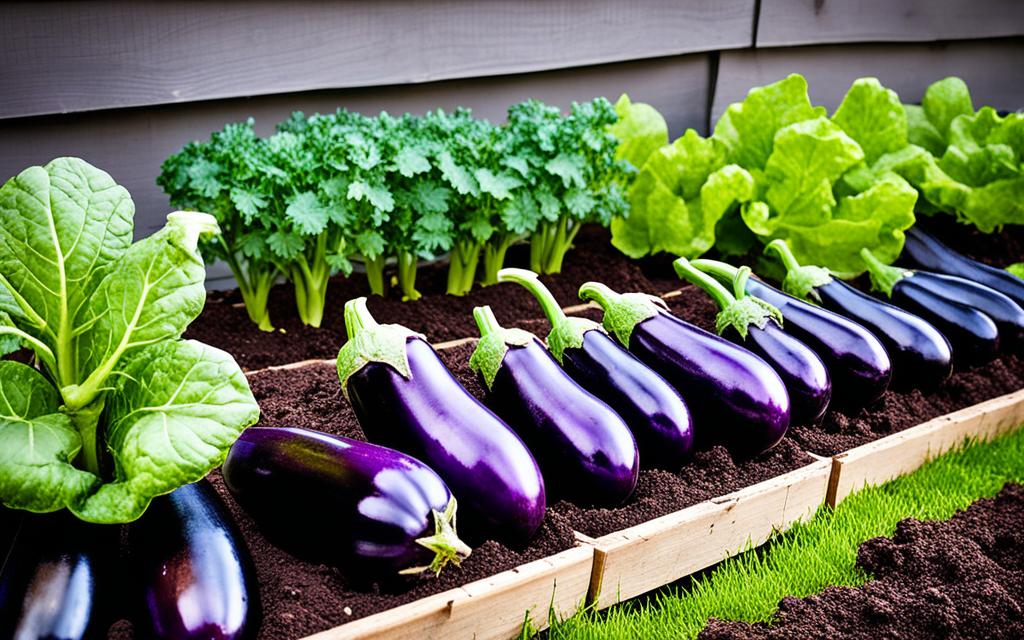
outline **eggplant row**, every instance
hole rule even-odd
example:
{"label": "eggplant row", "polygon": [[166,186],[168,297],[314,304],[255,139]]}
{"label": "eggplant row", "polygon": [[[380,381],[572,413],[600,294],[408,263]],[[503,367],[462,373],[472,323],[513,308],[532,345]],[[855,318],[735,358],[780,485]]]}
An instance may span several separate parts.
{"label": "eggplant row", "polygon": [[[843,316],[793,297],[755,278],[746,280],[745,291],[777,308],[782,315],[785,331],[813,349],[826,365],[832,381],[832,405],[844,409],[857,409],[878,400],[887,388],[892,376],[892,365],[884,346],[874,334],[859,324]],[[693,261],[694,266],[724,282],[731,282],[736,278],[737,268],[722,262],[701,259]]]}
{"label": "eggplant row", "polygon": [[828,270],[817,266],[800,265],[784,240],[775,240],[767,245],[766,252],[775,252],[780,258],[787,272],[782,285],[786,292],[840,314],[866,327],[883,343],[892,363],[893,374],[892,385],[899,388],[927,388],[935,386],[950,376],[952,369],[952,350],[948,340],[935,326],[917,315],[873,297],[832,276]]}
{"label": "eggplant row", "polygon": [[618,506],[632,495],[638,478],[639,457],[635,440],[625,422],[606,404],[575,382],[558,364],[534,335],[521,330],[501,328],[489,307],[477,307],[473,313],[482,337],[469,363],[480,376],[488,391],[488,403],[525,441],[538,460],[547,485],[556,494],[582,505]]}
{"label": "eggplant row", "polygon": [[791,404],[791,419],[794,424],[807,424],[816,422],[824,416],[831,398],[831,382],[829,374],[820,357],[804,343],[783,331],[782,317],[778,309],[746,292],[746,282],[751,273],[749,268],[743,267],[738,270],[732,284],[733,293],[710,276],[696,269],[683,257],[673,263],[677,274],[700,288],[710,295],[720,309],[716,319],[716,328],[719,334],[734,343],[743,346],[762,358],[780,375],[789,393]]}
{"label": "eggplant row", "polygon": [[959,277],[912,270],[886,265],[878,260],[868,249],[862,251],[874,289],[886,296],[896,305],[921,316],[934,324],[947,338],[952,346],[954,364],[958,367],[987,363],[996,357],[1002,344],[1008,347],[1019,343],[1020,337],[1024,332],[1024,310],[1007,296],[993,289]]}
{"label": "eggplant row", "polygon": [[619,294],[599,282],[587,282],[580,289],[581,298],[597,302],[604,311],[603,324],[610,334],[642,361],[661,375],[682,395],[693,414],[695,432],[699,445],[723,444],[739,457],[756,455],[773,447],[783,438],[790,424],[790,398],[782,379],[766,362],[748,350],[683,321],[669,313],[662,300],[646,294],[632,293]]}
{"label": "eggplant row", "polygon": [[538,301],[552,328],[546,340],[550,352],[572,379],[613,408],[625,421],[635,437],[642,467],[678,469],[691,453],[694,440],[692,417],[680,394],[661,376],[620,345],[605,332],[600,324],[584,318],[566,316],[552,295],[533,271],[508,268],[498,272],[499,282],[515,282],[526,288]]}

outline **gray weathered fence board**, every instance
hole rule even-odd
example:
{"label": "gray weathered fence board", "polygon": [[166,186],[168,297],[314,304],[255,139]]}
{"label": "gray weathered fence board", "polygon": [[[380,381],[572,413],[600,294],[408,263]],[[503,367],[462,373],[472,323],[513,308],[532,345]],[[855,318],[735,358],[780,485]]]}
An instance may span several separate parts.
{"label": "gray weathered fence board", "polygon": [[845,42],[920,41],[998,37],[1024,34],[1024,3],[1020,0],[762,0],[756,38],[757,46],[764,47]]}
{"label": "gray weathered fence board", "polygon": [[968,41],[937,44],[880,44],[834,45],[725,52],[721,55],[711,114],[715,122],[729,104],[743,99],[749,89],[776,81],[791,73],[802,73],[808,80],[812,101],[834,110],[854,79],[864,76],[877,76],[884,85],[896,91],[905,102],[918,102],[929,83],[953,74],[964,78],[971,90],[976,106],[988,104],[1008,109],[1024,108],[1024,38],[980,41]]}
{"label": "gray weathered fence board", "polygon": [[751,45],[755,0],[645,0],[639,3],[616,0],[538,0],[502,2],[390,0],[349,2],[317,0],[286,2],[274,0],[179,2],[105,0],[92,2],[17,2],[0,5],[0,73],[4,76],[0,93],[0,118],[304,91],[426,82],[454,78],[491,76],[649,58]]}
{"label": "gray weathered fence board", "polygon": [[0,121],[0,183],[30,165],[44,163],[59,155],[78,155],[104,169],[131,192],[137,207],[137,231],[140,236],[159,228],[168,209],[167,196],[154,184],[163,160],[190,140],[207,138],[212,130],[253,115],[261,132],[267,133],[293,110],[332,111],[341,105],[364,113],[422,111],[435,108],[472,107],[479,116],[501,121],[509,104],[533,97],[565,107],[573,100],[585,100],[601,95],[614,99],[622,92],[628,92],[634,99],[654,104],[665,116],[677,136],[687,127],[703,128],[709,92],[709,63],[706,54],[597,66],[573,70],[381,88],[320,92],[121,110]]}

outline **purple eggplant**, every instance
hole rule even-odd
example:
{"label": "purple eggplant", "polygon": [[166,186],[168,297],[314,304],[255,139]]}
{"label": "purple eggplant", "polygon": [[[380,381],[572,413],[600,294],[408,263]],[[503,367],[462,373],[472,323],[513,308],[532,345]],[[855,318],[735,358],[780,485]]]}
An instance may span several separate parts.
{"label": "purple eggplant", "polygon": [[988,312],[995,308],[1000,315],[1012,314],[1012,307],[1020,309],[1011,299],[991,289],[957,277],[910,270],[883,264],[869,250],[864,249],[861,254],[867,265],[873,288],[891,299],[894,304],[920,316],[931,322],[945,335],[952,345],[954,365],[961,368],[990,361],[997,356],[1000,344],[1001,332],[999,324]]}
{"label": "purple eggplant", "polygon": [[347,302],[344,315],[349,339],[338,354],[338,376],[369,441],[402,451],[428,464],[446,483],[459,502],[468,532],[479,538],[495,538],[514,545],[526,544],[543,522],[546,505],[544,483],[538,465],[522,440],[499,418],[458,383],[423,336],[398,325],[380,325],[370,316],[364,297]]}
{"label": "purple eggplant", "polygon": [[537,458],[549,489],[579,505],[618,506],[632,495],[638,478],[639,457],[635,440],[624,421],[610,407],[578,384],[563,370],[533,334],[517,329],[504,329],[499,325],[490,307],[474,308],[474,317],[482,336],[469,364],[480,376],[488,392],[489,405],[520,435]]}
{"label": "purple eggplant", "polygon": [[778,239],[768,244],[766,250],[773,250],[779,255],[787,271],[783,284],[784,291],[795,297],[819,304],[828,309],[845,316],[869,329],[884,345],[892,363],[893,373],[892,386],[905,389],[934,387],[949,377],[952,371],[952,349],[946,337],[934,326],[923,318],[873,297],[832,276],[828,270],[820,267],[800,265],[784,240]]}
{"label": "purple eggplant", "polygon": [[257,583],[248,550],[222,502],[206,480],[180,487],[168,495],[155,499],[145,515],[129,527],[130,559],[136,573],[137,586],[134,591],[142,601],[135,628],[142,637],[164,640],[242,640],[256,637],[260,624],[260,610]]}
{"label": "purple eggplant", "polygon": [[[868,329],[838,314],[795,298],[755,278],[746,281],[746,292],[777,308],[783,316],[786,331],[814,350],[823,361],[830,374],[833,391],[831,405],[836,408],[858,409],[880,398],[888,387],[892,374],[891,362],[883,344]],[[735,279],[737,268],[722,262],[700,259],[691,264],[723,282],[730,282]]]}
{"label": "purple eggplant", "polygon": [[244,432],[231,448],[223,467],[224,479],[233,496],[274,543],[297,556],[316,562],[335,564],[361,579],[391,576],[400,573],[414,573],[428,569],[438,574],[449,561],[457,565],[471,550],[455,534],[456,501],[440,477],[420,461],[395,450],[365,442],[298,428],[251,427]]}
{"label": "purple eggplant", "polygon": [[969,258],[951,249],[932,236],[917,227],[913,227],[905,232],[906,239],[900,259],[914,266],[924,270],[963,278],[991,288],[1009,297],[1024,308],[1024,281],[1005,270],[997,268]]}
{"label": "purple eggplant", "polygon": [[666,380],[613,340],[598,323],[583,318],[566,316],[550,292],[532,271],[509,268],[498,272],[499,282],[516,282],[528,289],[539,302],[552,327],[547,337],[547,345],[551,353],[569,375],[585,389],[611,406],[626,422],[636,439],[642,466],[672,469],[677,469],[692,451],[694,437],[691,415],[680,395]]}
{"label": "purple eggplant", "polygon": [[693,415],[697,442],[702,445],[721,443],[739,457],[752,456],[769,450],[783,438],[790,424],[790,399],[782,379],[764,360],[748,350],[690,324],[670,314],[661,299],[641,293],[618,294],[601,283],[587,282],[580,289],[580,298],[597,302],[604,311],[603,323],[609,333],[641,360],[665,378],[684,398]]}
{"label": "purple eggplant", "polygon": [[819,421],[824,415],[831,397],[831,383],[828,371],[819,356],[806,345],[782,330],[783,319],[778,309],[759,299],[746,293],[745,286],[751,272],[747,267],[740,268],[733,283],[735,295],[712,277],[694,268],[686,258],[680,257],[673,265],[678,275],[707,292],[719,306],[720,311],[716,319],[717,332],[732,342],[745,347],[762,358],[775,369],[785,384],[791,401],[791,421],[796,424],[809,424]]}
{"label": "purple eggplant", "polygon": [[33,514],[22,517],[8,548],[4,549],[0,567],[0,637],[22,640],[84,640],[103,637],[110,622],[109,598],[115,589],[111,568],[117,561],[118,528],[114,527],[86,524],[64,513],[40,515]]}

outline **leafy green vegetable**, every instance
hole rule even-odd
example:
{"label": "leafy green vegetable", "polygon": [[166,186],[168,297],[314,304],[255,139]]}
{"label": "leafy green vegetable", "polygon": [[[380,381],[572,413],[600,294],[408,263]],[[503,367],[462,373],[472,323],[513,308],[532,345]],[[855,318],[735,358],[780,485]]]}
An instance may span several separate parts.
{"label": "leafy green vegetable", "polygon": [[573,103],[569,116],[562,118],[558,110],[532,99],[510,108],[508,127],[511,132],[513,155],[525,159],[523,177],[527,188],[519,190],[509,206],[509,229],[533,230],[531,237],[531,269],[539,273],[558,273],[564,257],[582,224],[595,221],[607,226],[612,218],[623,214],[627,207],[624,190],[630,172],[628,163],[615,158],[619,140],[607,129],[617,121],[616,111],[606,99],[598,98],[588,103]]}
{"label": "leafy green vegetable", "polygon": [[[0,188],[0,319],[3,332],[33,350],[43,372],[15,362],[0,362],[0,502],[10,507],[35,511],[52,511],[67,507],[84,519],[96,522],[127,522],[140,516],[152,498],[199,479],[222,460],[235,436],[258,419],[258,408],[241,371],[229,356],[198,343],[181,341],[179,336],[203,309],[205,270],[196,245],[219,231],[214,217],[201,213],[173,212],[163,230],[132,245],[134,206],[128,194],[105,173],[77,158],[58,158],[44,167],[30,167]],[[101,458],[110,455],[114,478],[103,476]]]}
{"label": "leafy green vegetable", "polygon": [[912,183],[922,194],[918,209],[925,212],[948,211],[988,233],[1006,224],[1024,224],[1024,114],[1016,113],[1001,117],[991,106],[975,111],[966,83],[958,78],[946,78],[931,85],[926,91],[921,106],[905,105],[908,136],[912,146],[880,158],[872,168],[872,172],[895,171]]}
{"label": "leafy green vegetable", "polygon": [[638,170],[642,167],[651,153],[669,143],[669,137],[667,123],[659,112],[648,104],[631,102],[629,95],[623,94],[614,106],[619,120],[608,128],[619,143],[616,153],[616,159],[626,160]]}
{"label": "leafy green vegetable", "polygon": [[746,202],[754,196],[754,179],[748,172],[736,165],[725,165],[726,149],[720,141],[699,136],[696,131],[690,129],[672,144],[660,148],[650,155],[629,191],[630,211],[628,219],[615,218],[611,225],[613,245],[625,254],[635,258],[663,251],[686,257],[697,257],[710,249],[715,243],[716,224],[736,202]]}

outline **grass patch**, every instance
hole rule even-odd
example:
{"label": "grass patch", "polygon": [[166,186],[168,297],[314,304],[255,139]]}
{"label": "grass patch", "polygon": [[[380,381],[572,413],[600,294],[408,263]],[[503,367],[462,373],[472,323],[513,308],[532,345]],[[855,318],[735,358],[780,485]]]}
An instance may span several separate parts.
{"label": "grass patch", "polygon": [[620,638],[695,638],[711,617],[752,622],[769,621],[783,596],[810,596],[832,585],[860,586],[871,578],[854,566],[858,545],[871,537],[892,535],[899,520],[909,517],[925,520],[945,520],[980,498],[993,496],[1008,482],[1024,482],[1024,428],[987,443],[974,442],[927,463],[912,474],[850,496],[835,509],[822,507],[812,520],[774,538],[767,548],[750,551],[722,562],[715,569],[693,580],[684,588],[669,585],[652,596],[616,606],[601,612],[586,611],[553,625],[547,636],[552,640],[590,640]]}

